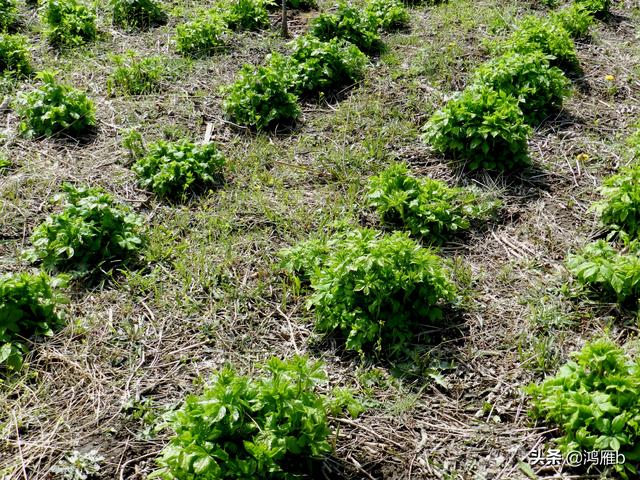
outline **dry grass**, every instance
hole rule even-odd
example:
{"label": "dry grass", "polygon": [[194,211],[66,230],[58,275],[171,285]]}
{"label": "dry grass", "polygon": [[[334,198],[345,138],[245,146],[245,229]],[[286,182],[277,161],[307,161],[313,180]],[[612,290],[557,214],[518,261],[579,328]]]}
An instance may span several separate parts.
{"label": "dry grass", "polygon": [[[527,401],[520,388],[550,370],[588,339],[608,329],[617,337],[635,336],[636,329],[616,319],[625,315],[612,306],[573,301],[559,292],[566,279],[563,257],[598,233],[598,223],[588,209],[601,178],[626,162],[624,140],[640,114],[640,48],[631,5],[617,5],[614,21],[598,24],[593,40],[577,45],[584,72],[563,113],[538,128],[530,145],[536,167],[518,178],[489,175],[467,176],[438,158],[418,140],[419,128],[448,92],[462,88],[469,70],[484,58],[481,40],[530,7],[523,2],[456,0],[447,5],[419,7],[413,10],[412,29],[387,37],[389,50],[370,69],[366,82],[336,99],[305,105],[302,124],[292,133],[256,136],[239,131],[221,117],[219,87],[231,81],[243,62],[260,62],[269,51],[284,48],[276,32],[235,35],[229,53],[190,63],[175,56],[169,37],[179,19],[172,18],[167,26],[137,34],[125,34],[104,24],[105,39],[87,50],[57,56],[41,40],[34,55],[39,66],[60,68],[62,77],[88,92],[98,102],[98,136],[82,146],[70,141],[28,141],[15,136],[16,118],[6,111],[2,149],[17,166],[0,180],[0,270],[26,269],[18,258],[33,228],[52,210],[47,200],[64,180],[101,185],[143,212],[152,231],[146,269],[119,273],[98,286],[72,288],[67,327],[51,339],[33,345],[26,370],[0,387],[0,474],[6,480],[55,478],[48,472],[67,452],[97,449],[104,458],[99,479],[144,479],[170,432],[153,433],[154,417],[175,406],[186,393],[199,390],[211,373],[228,361],[247,371],[268,356],[307,352],[325,360],[332,384],[354,387],[372,408],[357,420],[334,420],[338,433],[336,456],[326,461],[325,478],[399,479],[403,478],[510,479],[527,478],[518,466],[530,450],[548,442],[551,432],[527,419]],[[443,362],[441,384],[428,378],[396,378],[388,366],[364,364],[330,341],[313,347],[312,317],[277,269],[277,251],[340,218],[362,223],[376,220],[360,206],[363,181],[394,159],[408,160],[417,172],[457,183],[472,183],[500,195],[506,205],[499,221],[447,245],[442,251],[471,273],[473,294],[467,299],[460,327],[443,333],[444,342],[433,346],[428,360]],[[183,206],[166,206],[138,189],[119,139],[126,128],[137,127],[147,139],[182,136],[202,139],[210,123],[213,142],[218,142],[233,164],[226,187]],[[174,72],[159,96],[107,98],[105,80],[112,66],[107,53],[127,50],[166,55]],[[541,330],[530,318],[544,306],[569,318],[571,326]],[[537,473],[544,478],[583,478],[579,474],[543,469]],[[39,36],[36,16],[24,13],[32,39]],[[293,17],[291,31],[304,31],[306,14]],[[172,2],[172,7],[189,13],[196,5]],[[616,91],[603,77],[614,74]],[[575,159],[581,152],[589,155],[586,161]]]}

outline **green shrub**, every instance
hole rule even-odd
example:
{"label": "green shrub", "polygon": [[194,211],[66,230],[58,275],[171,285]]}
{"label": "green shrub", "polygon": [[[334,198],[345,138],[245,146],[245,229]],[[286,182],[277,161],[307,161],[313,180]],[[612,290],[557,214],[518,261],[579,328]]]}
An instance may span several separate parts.
{"label": "green shrub", "polygon": [[602,222],[613,230],[621,231],[636,239],[640,239],[640,165],[635,165],[622,170],[619,174],[606,178],[600,190],[604,199],[594,205],[594,209],[600,213]]}
{"label": "green shrub", "polygon": [[0,32],[7,32],[10,28],[14,26],[17,21],[17,8],[15,0],[0,0]]}
{"label": "green shrub", "polygon": [[573,359],[560,368],[555,377],[549,377],[539,384],[528,386],[527,391],[532,397],[532,414],[558,426],[562,435],[558,440],[559,447],[564,454],[574,451],[584,452],[610,450],[624,454],[626,462],[613,466],[624,478],[637,478],[636,467],[640,458],[640,431],[638,427],[640,416],[640,372],[638,362],[627,357],[624,351],[609,339],[601,339],[587,343],[581,351],[573,354]]}
{"label": "green shrub", "polygon": [[84,5],[74,0],[48,0],[46,6],[44,16],[44,22],[48,25],[46,33],[51,44],[57,47],[75,47],[91,41],[95,40],[97,36],[96,19],[94,14]]}
{"label": "green shrub", "polygon": [[291,124],[297,119],[300,113],[297,96],[294,92],[294,74],[290,61],[278,53],[273,53],[269,57],[266,65],[257,67],[245,64],[240,71],[238,79],[231,85],[225,88],[226,98],[223,107],[225,112],[232,120],[241,125],[253,127],[259,130],[270,128],[279,124]]}
{"label": "green shrub", "polygon": [[385,31],[391,31],[407,27],[410,20],[409,12],[404,4],[401,0],[368,0],[365,11],[380,28]]}
{"label": "green shrub", "polygon": [[58,83],[55,78],[55,73],[44,71],[36,75],[43,85],[32,91],[18,95],[14,107],[17,114],[21,120],[18,127],[20,133],[29,138],[44,136],[51,136],[62,133],[73,136],[77,136],[86,133],[96,124],[94,104],[84,93],[65,84]]}
{"label": "green shrub", "polygon": [[115,64],[115,69],[109,76],[107,80],[107,88],[109,95],[144,95],[160,91],[160,83],[164,74],[164,59],[159,56],[154,56],[143,58],[136,57],[134,53],[130,51],[123,55],[114,55],[112,58]]}
{"label": "green shrub", "polygon": [[552,56],[551,65],[560,67],[565,71],[577,70],[579,63],[576,54],[574,43],[568,31],[550,20],[531,15],[523,18],[518,24],[514,32],[502,47],[502,50],[513,51],[520,53],[531,53],[539,50],[546,55]]}
{"label": "green shrub", "polygon": [[381,39],[377,32],[378,25],[371,17],[358,7],[345,3],[340,3],[335,13],[322,13],[311,22],[310,31],[312,35],[324,41],[328,41],[335,38],[344,40],[353,44],[366,53],[374,53],[379,52],[382,48],[382,44]]}
{"label": "green shrub", "polygon": [[443,182],[428,178],[417,178],[411,174],[405,164],[400,163],[391,166],[369,180],[367,195],[367,203],[376,210],[382,221],[387,224],[407,229],[414,235],[422,237],[432,243],[440,243],[456,232],[469,229],[471,220],[485,217],[499,205],[494,202],[482,201],[475,193],[467,189],[449,187]]}
{"label": "green shrub", "polygon": [[[117,203],[111,195],[98,188],[76,187],[66,184],[62,187],[66,195],[64,209],[59,213],[50,216],[34,230],[31,239],[33,247],[25,252],[26,259],[33,262],[42,261],[44,269],[66,271],[79,275],[96,270],[108,271],[117,264],[126,261],[139,251],[145,241],[142,232],[142,218],[133,212],[130,207]],[[57,195],[54,200],[58,202],[62,200],[62,195]]]}
{"label": "green shrub", "polygon": [[552,22],[562,27],[574,38],[585,38],[589,36],[589,30],[592,25],[594,20],[591,14],[582,4],[574,2],[568,6],[556,12],[551,13],[551,18]]}
{"label": "green shrub", "polygon": [[607,299],[615,300],[622,304],[627,303],[637,303],[640,292],[640,245],[632,241],[626,248],[624,253],[619,253],[614,247],[604,240],[598,240],[585,246],[580,253],[568,256],[567,267],[569,271],[577,280],[580,285],[595,293],[602,295]]}
{"label": "green shrub", "polygon": [[353,45],[337,39],[333,39],[327,42],[322,41],[312,36],[299,36],[295,41],[291,58],[294,64],[294,83],[296,92],[300,95],[307,95],[319,92],[325,92],[339,89],[354,83],[362,79],[367,62],[367,58],[358,48]]}
{"label": "green shrub", "polygon": [[264,0],[234,0],[225,6],[224,17],[229,27],[233,30],[241,30],[256,31],[270,26],[270,22],[268,14],[267,5]]}
{"label": "green shrub", "polygon": [[155,0],[111,0],[113,12],[113,23],[124,28],[139,29],[162,24],[167,21],[167,15]]}
{"label": "green shrub", "polygon": [[475,83],[487,86],[497,91],[503,92],[518,99],[526,123],[534,125],[539,123],[562,106],[563,98],[568,92],[569,82],[561,70],[555,67],[550,67],[548,59],[542,52],[537,51],[525,54],[507,53],[484,64],[477,69],[474,79]]}
{"label": "green shrub", "polygon": [[611,4],[611,0],[574,0],[579,4],[585,8],[585,9],[593,14],[598,14],[605,15],[609,13],[610,8]]}
{"label": "green shrub", "polygon": [[[397,232],[390,235],[382,235],[374,230],[360,229],[338,235],[329,240],[326,246],[326,254],[321,254],[318,241],[312,241],[282,252],[284,259],[283,266],[295,266],[312,269],[303,273],[309,277],[313,292],[308,305],[315,307],[317,330],[321,332],[338,331],[346,337],[346,348],[361,352],[373,350],[379,353],[383,348],[392,357],[405,354],[421,321],[437,321],[442,319],[441,301],[454,301],[456,296],[454,287],[449,280],[441,259],[430,250],[421,247],[405,233]],[[311,251],[319,257],[313,260],[307,250]]]}
{"label": "green shrub", "polygon": [[0,73],[18,76],[24,76],[31,73],[31,58],[26,37],[21,35],[0,34]]}
{"label": "green shrub", "polygon": [[530,164],[527,146],[527,140],[531,130],[526,124],[517,99],[503,92],[497,92],[488,86],[473,86],[465,90],[456,98],[451,100],[440,110],[434,113],[425,127],[425,140],[431,143],[435,149],[456,159],[463,159],[466,163],[466,167],[472,170],[480,168],[492,170],[514,170]]}
{"label": "green shrub", "polygon": [[168,424],[176,433],[158,461],[161,468],[147,477],[167,480],[220,479],[292,479],[303,473],[312,460],[328,454],[332,449],[327,439],[330,434],[327,419],[327,399],[316,391],[317,384],[327,381],[321,363],[313,363],[302,357],[295,357],[287,362],[273,357],[261,370],[262,376],[255,378],[239,375],[230,367],[224,368],[204,390],[201,395],[190,395]]}
{"label": "green shrub", "polygon": [[221,183],[223,179],[223,169],[225,165],[225,157],[213,143],[197,145],[187,141],[171,142],[160,141],[149,146],[147,154],[136,162],[132,169],[138,176],[142,187],[149,189],[159,196],[175,198],[184,198],[188,192],[192,192],[206,187]]}
{"label": "green shrub", "polygon": [[220,15],[217,11],[211,10],[199,13],[198,18],[190,22],[183,24],[177,26],[175,36],[176,48],[179,53],[193,57],[205,57],[220,51],[225,47],[225,38],[228,32],[225,20]]}
{"label": "green shrub", "polygon": [[52,335],[54,328],[60,325],[61,321],[59,306],[66,301],[57,288],[64,286],[64,282],[60,279],[52,278],[42,272],[36,275],[25,273],[13,273],[0,275],[0,328],[0,364],[11,370],[17,370],[22,366],[23,355],[28,349],[25,340],[33,337],[48,336]]}

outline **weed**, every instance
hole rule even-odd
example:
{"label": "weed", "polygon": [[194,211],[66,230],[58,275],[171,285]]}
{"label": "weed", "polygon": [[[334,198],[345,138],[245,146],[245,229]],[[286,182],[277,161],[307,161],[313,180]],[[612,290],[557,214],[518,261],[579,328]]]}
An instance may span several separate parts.
{"label": "weed", "polygon": [[157,25],[163,24],[167,19],[167,15],[155,0],[111,0],[111,4],[113,11],[113,23],[121,27],[129,29],[142,29]]}
{"label": "weed", "polygon": [[144,95],[160,91],[160,83],[165,72],[163,58],[159,56],[154,56],[143,58],[137,58],[133,51],[129,51],[123,55],[113,55],[112,59],[116,65],[114,70],[109,76],[107,80],[107,88],[109,95],[125,94],[132,95]]}
{"label": "weed", "polygon": [[6,32],[16,24],[17,20],[17,14],[18,12],[16,2],[15,0],[0,0],[0,32]]}

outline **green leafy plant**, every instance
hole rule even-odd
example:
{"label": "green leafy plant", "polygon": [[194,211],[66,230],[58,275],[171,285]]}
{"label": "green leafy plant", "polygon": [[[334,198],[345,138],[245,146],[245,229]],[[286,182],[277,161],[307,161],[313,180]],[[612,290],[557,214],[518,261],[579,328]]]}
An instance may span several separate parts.
{"label": "green leafy plant", "polygon": [[112,59],[115,64],[115,69],[109,76],[107,80],[107,90],[110,95],[124,94],[133,95],[144,95],[160,91],[160,83],[165,73],[164,60],[161,56],[153,56],[142,58],[137,57],[133,52],[130,51],[123,55],[114,55]]}
{"label": "green leafy plant", "polygon": [[105,459],[96,449],[85,452],[80,452],[75,450],[64,456],[62,460],[52,467],[51,472],[56,474],[56,479],[63,480],[85,480],[94,479],[101,472],[101,464]]}
{"label": "green leafy plant", "polygon": [[526,123],[533,125],[539,123],[562,106],[563,98],[568,92],[569,82],[561,70],[555,67],[550,67],[548,59],[542,52],[536,51],[530,53],[522,54],[511,52],[489,61],[477,69],[474,78],[475,83],[487,86],[497,91],[506,93],[518,99]]}
{"label": "green leafy plant", "polygon": [[498,92],[488,86],[478,85],[466,89],[457,97],[451,100],[440,110],[433,114],[426,125],[424,138],[437,150],[454,158],[464,160],[468,169],[472,170],[480,168],[492,170],[514,170],[530,164],[527,143],[531,128],[525,124],[524,118],[517,99],[505,92]]}
{"label": "green leafy plant", "polygon": [[41,83],[40,87],[30,92],[19,94],[14,103],[15,111],[21,120],[18,126],[20,133],[29,138],[62,134],[73,136],[78,136],[89,132],[96,124],[94,103],[84,93],[68,85],[57,82],[55,78],[55,73],[48,71],[39,72],[37,76]]}
{"label": "green leafy plant", "polygon": [[592,14],[582,3],[574,2],[556,12],[551,12],[551,20],[556,24],[562,27],[569,33],[572,38],[585,38],[589,36],[589,31],[594,21]]}
{"label": "green leafy plant", "polygon": [[310,29],[311,34],[324,41],[328,41],[334,38],[342,39],[355,45],[362,51],[366,53],[378,53],[382,48],[382,42],[380,37],[377,32],[378,26],[377,22],[369,15],[359,8],[353,5],[345,3],[340,3],[334,13],[322,13],[311,22]]}
{"label": "green leafy plant", "polygon": [[[358,229],[344,232],[328,240],[323,253],[317,240],[302,244],[282,252],[284,267],[299,267],[312,269],[302,273],[309,277],[313,292],[307,305],[315,308],[317,330],[321,332],[338,331],[346,337],[346,348],[362,353],[372,351],[379,354],[383,349],[392,357],[406,354],[414,334],[422,321],[440,321],[442,317],[442,302],[452,302],[456,297],[455,288],[449,280],[442,261],[433,251],[421,247],[405,233],[397,232],[387,236],[371,229]],[[314,259],[309,251],[318,256]]]}
{"label": "green leafy plant", "polygon": [[158,461],[161,468],[147,477],[169,480],[262,478],[267,479],[293,479],[304,473],[311,461],[329,453],[332,448],[327,440],[330,433],[326,413],[327,409],[325,397],[317,392],[317,384],[327,382],[320,362],[312,362],[302,356],[285,361],[273,357],[261,369],[262,375],[256,378],[240,375],[230,367],[224,368],[205,389],[201,395],[189,395],[181,409],[176,412],[169,424],[176,433]]}
{"label": "green leafy plant", "polygon": [[65,199],[64,209],[59,213],[50,216],[34,230],[31,239],[33,247],[25,252],[26,259],[33,262],[42,261],[44,269],[65,271],[80,275],[97,270],[107,271],[116,265],[127,261],[137,254],[146,241],[142,230],[143,220],[127,206],[117,203],[111,195],[98,188],[76,187],[66,183],[62,188],[66,195],[56,195],[53,201],[60,202]]}
{"label": "green leafy plant", "polygon": [[10,28],[14,26],[17,21],[17,8],[15,0],[0,0],[0,32],[7,32]]}
{"label": "green leafy plant", "polygon": [[312,36],[305,35],[297,38],[293,45],[293,51],[291,56],[294,66],[294,83],[296,92],[300,95],[307,95],[319,92],[325,92],[338,89],[354,83],[362,79],[367,62],[367,57],[355,46],[337,39],[333,39],[327,42],[322,41]]}
{"label": "green leafy plant", "polygon": [[233,30],[243,30],[256,31],[268,27],[270,23],[268,15],[267,4],[270,3],[263,0],[232,0],[225,8],[223,15],[229,27]]}
{"label": "green leafy plant", "polygon": [[623,232],[635,239],[640,239],[640,164],[623,169],[619,174],[606,178],[603,182],[600,192],[604,198],[592,207],[600,214],[602,222],[613,230]]}
{"label": "green leafy plant", "polygon": [[44,12],[44,22],[48,25],[46,33],[49,40],[52,45],[58,47],[75,47],[94,40],[97,36],[96,18],[89,8],[75,0],[48,0]]}
{"label": "green leafy plant", "polygon": [[593,14],[605,15],[609,13],[609,11],[611,4],[611,0],[576,0],[576,2],[585,8],[585,9]]}
{"label": "green leafy plant", "polygon": [[167,19],[167,15],[155,0],[111,0],[111,4],[113,11],[113,23],[124,28],[133,29],[140,29],[147,28],[165,23]]}
{"label": "green leafy plant", "polygon": [[207,11],[201,12],[195,20],[177,26],[175,37],[177,51],[182,54],[193,57],[203,57],[211,55],[222,50],[225,45],[225,40],[228,30],[226,23],[218,11],[212,9]]}
{"label": "green leafy plant", "polygon": [[624,455],[626,462],[613,466],[623,478],[637,478],[637,466],[640,459],[640,430],[638,426],[640,419],[640,371],[638,362],[631,359],[611,340],[604,338],[587,343],[581,351],[573,354],[573,359],[561,367],[554,377],[549,377],[539,384],[530,385],[526,390],[532,397],[532,415],[558,426],[562,435],[557,441],[562,452],[612,450]]}
{"label": "green leafy plant", "polygon": [[225,165],[225,157],[213,143],[198,145],[187,141],[171,142],[160,141],[149,146],[147,154],[137,161],[132,168],[139,178],[140,183],[143,187],[152,190],[156,195],[175,198],[184,198],[188,192],[221,183],[223,179],[223,169]]}
{"label": "green leafy plant", "polygon": [[444,182],[428,178],[418,178],[412,175],[404,162],[393,165],[369,180],[367,195],[367,203],[375,209],[384,223],[407,229],[414,235],[419,236],[433,243],[440,243],[456,232],[469,229],[471,220],[484,218],[497,207],[499,203],[482,201],[474,192],[468,189],[448,187]]}
{"label": "green leafy plant", "polygon": [[539,51],[552,57],[551,65],[556,66],[566,71],[575,71],[579,66],[574,43],[568,31],[556,23],[548,19],[544,19],[530,14],[521,20],[512,34],[498,49],[504,52],[513,51],[520,53],[530,53]]}
{"label": "green leafy plant", "polygon": [[136,128],[131,128],[124,131],[122,137],[122,146],[128,151],[131,158],[135,160],[142,158],[146,154],[146,149],[144,140],[141,134]]}
{"label": "green leafy plant", "polygon": [[580,285],[607,298],[616,300],[620,303],[637,303],[640,292],[640,246],[635,242],[629,243],[623,252],[619,252],[610,244],[606,241],[601,239],[586,245],[581,252],[568,256],[567,267],[569,271],[577,280]]}
{"label": "green leafy plant", "polygon": [[29,51],[27,37],[20,35],[0,34],[0,73],[5,74],[14,75],[18,77],[25,76],[31,73],[31,56]]}
{"label": "green leafy plant", "polygon": [[54,328],[60,326],[62,319],[60,312],[60,305],[65,302],[65,298],[60,292],[60,288],[64,286],[64,280],[60,278],[51,278],[44,271],[36,275],[25,273],[11,273],[0,276],[0,333],[0,365],[4,365],[8,370],[17,370],[22,366],[23,356],[28,350],[26,340],[33,337],[52,336]]}
{"label": "green leafy plant", "polygon": [[226,99],[223,106],[227,116],[240,125],[253,127],[259,130],[270,128],[276,125],[285,124],[293,124],[300,114],[300,109],[297,96],[294,92],[294,75],[291,63],[288,59],[277,53],[273,53],[269,57],[266,65],[257,67],[245,64],[240,71],[238,79],[231,85],[225,88]]}
{"label": "green leafy plant", "polygon": [[407,27],[409,23],[410,19],[409,13],[404,3],[400,0],[369,0],[366,4],[365,11],[380,28],[385,31],[391,31]]}

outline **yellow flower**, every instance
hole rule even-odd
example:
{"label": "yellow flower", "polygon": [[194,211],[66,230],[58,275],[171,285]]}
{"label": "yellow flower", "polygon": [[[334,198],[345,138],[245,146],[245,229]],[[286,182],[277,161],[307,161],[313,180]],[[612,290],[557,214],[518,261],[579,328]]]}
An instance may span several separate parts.
{"label": "yellow flower", "polygon": [[616,79],[615,78],[614,76],[609,74],[604,77],[606,81],[612,82]]}
{"label": "yellow flower", "polygon": [[581,153],[577,155],[576,160],[583,162],[589,160],[589,155],[585,153]]}

